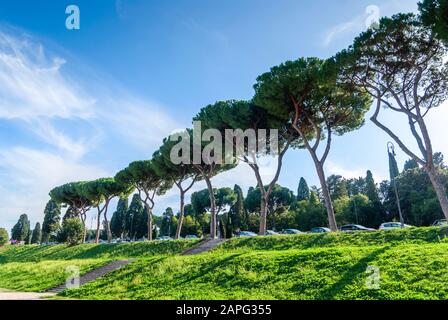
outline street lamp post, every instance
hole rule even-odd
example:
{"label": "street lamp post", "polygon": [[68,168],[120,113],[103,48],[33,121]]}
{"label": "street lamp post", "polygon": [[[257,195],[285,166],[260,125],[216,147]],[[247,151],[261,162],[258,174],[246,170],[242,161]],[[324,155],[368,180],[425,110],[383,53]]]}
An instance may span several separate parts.
{"label": "street lamp post", "polygon": [[[401,228],[404,228],[404,221],[401,209],[396,181],[396,179],[395,175],[391,175],[391,183],[393,184],[395,196],[400,220]],[[395,157],[395,147],[393,143],[392,142],[388,142],[387,147],[389,156],[396,158]]]}

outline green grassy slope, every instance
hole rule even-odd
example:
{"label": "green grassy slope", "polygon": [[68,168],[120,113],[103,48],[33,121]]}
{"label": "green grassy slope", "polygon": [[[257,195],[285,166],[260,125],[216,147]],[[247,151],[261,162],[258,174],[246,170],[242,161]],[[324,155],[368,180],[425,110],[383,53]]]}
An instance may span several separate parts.
{"label": "green grassy slope", "polygon": [[142,242],[115,244],[88,244],[72,247],[68,247],[64,245],[46,246],[29,245],[25,246],[8,246],[0,248],[0,288],[5,289],[24,291],[44,291],[65,282],[66,277],[70,274],[65,269],[69,266],[79,267],[80,275],[114,260],[160,256],[167,256],[179,253],[199,242],[195,240],[189,241],[181,240],[177,241]]}
{"label": "green grassy slope", "polygon": [[375,246],[411,244],[422,244],[429,243],[448,242],[448,227],[442,228],[412,228],[401,230],[394,230],[375,232],[333,233],[315,234],[286,235],[263,237],[250,237],[234,239],[223,244],[219,249],[224,251],[233,250],[277,250],[300,249],[349,246]]}
{"label": "green grassy slope", "polygon": [[70,275],[70,270],[67,270],[68,267],[78,267],[81,275],[101,266],[108,262],[107,260],[95,259],[83,259],[85,260],[51,261],[45,261],[30,263],[23,263],[15,262],[3,264],[0,264],[0,288],[28,292],[40,292],[57,286],[64,283],[68,275]]}
{"label": "green grassy slope", "polygon": [[[448,244],[432,244],[389,246],[341,247],[300,250],[294,249],[278,251],[226,252],[219,251],[195,256],[177,256],[158,258],[143,259],[79,289],[63,292],[64,296],[83,299],[448,299]],[[367,274],[365,269],[369,266],[377,266],[380,271],[380,286],[378,290],[370,289],[366,286]]]}
{"label": "green grassy slope", "polygon": [[[261,237],[233,239],[210,252],[192,256],[175,255],[197,242],[178,241],[106,245],[85,245],[69,248],[62,246],[41,247],[35,246],[11,247],[0,250],[0,288],[30,291],[48,289],[64,279],[66,265],[80,265],[82,272],[111,260],[137,258],[134,262],[78,289],[62,292],[63,297],[86,299],[448,299],[448,228],[415,228],[403,230],[367,233],[308,234],[292,236]],[[366,272],[369,266],[378,267],[380,274],[379,288],[373,290],[366,285],[370,275]]]}
{"label": "green grassy slope", "polygon": [[145,257],[156,255],[170,255],[179,253],[196,244],[199,240],[180,240],[176,241],[164,241],[144,242],[109,244],[87,244],[71,247],[65,245],[43,246],[32,245],[22,246],[9,246],[0,248],[0,264],[11,262],[29,262],[49,260],[93,259],[111,259],[115,260],[132,258]]}

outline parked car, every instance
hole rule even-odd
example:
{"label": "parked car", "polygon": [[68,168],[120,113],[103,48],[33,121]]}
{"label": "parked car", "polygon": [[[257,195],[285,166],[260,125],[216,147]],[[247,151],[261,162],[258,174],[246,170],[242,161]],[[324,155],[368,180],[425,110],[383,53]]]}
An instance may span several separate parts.
{"label": "parked car", "polygon": [[247,231],[240,231],[238,235],[238,237],[253,237],[257,236],[257,234],[253,232]]}
{"label": "parked car", "polygon": [[[401,223],[399,222],[385,222],[387,223],[382,223],[379,228],[379,230],[386,230],[401,229]],[[404,228],[406,228],[413,227],[404,223]]]}
{"label": "parked car", "polygon": [[159,236],[161,237],[157,237],[156,240],[165,241],[169,240],[173,240],[174,239],[169,236]]}
{"label": "parked car", "polygon": [[439,219],[441,220],[436,220],[433,224],[433,226],[446,226],[448,225],[448,221],[445,219]]}
{"label": "parked car", "polygon": [[195,235],[187,235],[183,238],[187,240],[195,239],[198,239],[199,237]]}
{"label": "parked car", "polygon": [[266,235],[270,236],[271,235],[279,235],[279,233],[272,230],[267,230],[266,233]]}
{"label": "parked car", "polygon": [[328,228],[324,227],[315,227],[310,230],[311,233],[325,233],[330,232],[332,231]]}
{"label": "parked car", "polygon": [[293,229],[286,229],[281,232],[284,234],[301,234],[304,232],[299,231],[301,230]]}
{"label": "parked car", "polygon": [[339,231],[348,232],[365,231],[372,232],[370,231],[375,231],[375,229],[365,227],[360,225],[352,224],[347,224],[349,225],[345,225],[339,228],[341,230]]}

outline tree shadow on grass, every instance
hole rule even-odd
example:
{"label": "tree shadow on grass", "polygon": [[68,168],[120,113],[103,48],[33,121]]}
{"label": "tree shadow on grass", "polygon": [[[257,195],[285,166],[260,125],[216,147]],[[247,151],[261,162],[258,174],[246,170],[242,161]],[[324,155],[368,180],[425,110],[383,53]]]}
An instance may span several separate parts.
{"label": "tree shadow on grass", "polygon": [[344,273],[343,273],[341,278],[329,288],[322,292],[321,297],[322,299],[331,300],[347,286],[352,283],[356,280],[358,276],[365,273],[367,268],[370,264],[369,263],[390,248],[386,246],[373,251],[361,259],[351,267]]}
{"label": "tree shadow on grass", "polygon": [[224,267],[232,262],[235,258],[239,257],[243,253],[236,253],[231,255],[217,261],[213,262],[208,262],[208,265],[200,271],[191,276],[187,277],[183,274],[175,278],[182,279],[182,281],[181,281],[176,284],[181,285],[182,285],[193,281],[203,277],[204,276],[209,273],[216,269]]}

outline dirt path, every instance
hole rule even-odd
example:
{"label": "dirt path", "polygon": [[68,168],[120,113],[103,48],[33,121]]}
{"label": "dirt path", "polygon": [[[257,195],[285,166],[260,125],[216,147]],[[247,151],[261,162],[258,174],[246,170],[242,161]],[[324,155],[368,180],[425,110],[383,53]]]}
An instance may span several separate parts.
{"label": "dirt path", "polygon": [[212,249],[228,240],[226,239],[209,239],[198,244],[200,245],[198,245],[188,249],[179,255],[193,255],[198,254],[212,250]]}
{"label": "dirt path", "polygon": [[[114,261],[102,267],[93,270],[85,274],[80,276],[80,286],[92,281],[124,266],[136,260],[132,259],[130,260],[120,260]],[[66,289],[66,285],[65,283],[53,288],[46,291],[48,293],[52,293],[56,294]]]}
{"label": "dirt path", "polygon": [[17,292],[2,290],[0,288],[0,300],[40,300],[51,297],[55,295],[54,293],[45,293],[25,292]]}

